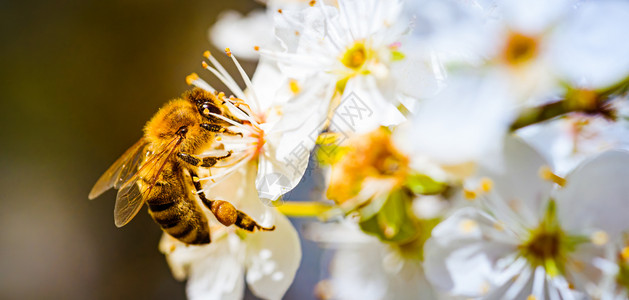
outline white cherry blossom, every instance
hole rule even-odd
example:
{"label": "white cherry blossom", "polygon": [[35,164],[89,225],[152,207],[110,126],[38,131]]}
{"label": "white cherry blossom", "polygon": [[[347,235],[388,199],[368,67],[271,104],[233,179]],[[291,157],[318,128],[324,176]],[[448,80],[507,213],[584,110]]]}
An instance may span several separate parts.
{"label": "white cherry blossom", "polygon": [[[629,189],[623,180],[629,175],[629,153],[622,151],[609,151],[584,162],[564,179],[550,172],[547,162],[531,148],[516,140],[510,140],[505,144],[504,169],[498,173],[487,173],[489,182],[476,199],[478,206],[464,208],[456,212],[433,230],[432,236],[425,246],[426,259],[424,264],[428,278],[435,287],[453,294],[490,299],[578,299],[595,286],[602,273],[593,265],[597,258],[604,255],[606,244],[620,237],[623,230],[629,229],[629,222],[622,212],[628,200]],[[553,189],[552,181],[564,187]]]}

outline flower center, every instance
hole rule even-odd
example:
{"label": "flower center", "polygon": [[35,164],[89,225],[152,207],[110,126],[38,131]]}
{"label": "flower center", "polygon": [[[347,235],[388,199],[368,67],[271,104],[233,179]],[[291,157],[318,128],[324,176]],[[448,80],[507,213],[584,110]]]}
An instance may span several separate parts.
{"label": "flower center", "polygon": [[508,36],[505,48],[503,49],[502,58],[507,64],[513,66],[517,66],[522,64],[530,60],[536,56],[538,52],[538,41],[533,37],[527,36],[519,33],[513,32]]}
{"label": "flower center", "polygon": [[567,235],[560,227],[556,215],[556,208],[554,200],[550,200],[544,217],[537,228],[530,231],[529,239],[524,243],[519,246],[520,256],[526,258],[533,267],[542,266],[550,276],[555,276],[564,273],[568,255],[575,250],[580,243],[587,241],[587,238],[576,237]]}
{"label": "flower center", "polygon": [[363,42],[356,42],[352,47],[348,48],[341,58],[341,62],[347,67],[354,70],[357,70],[361,69],[367,60],[367,50]]}
{"label": "flower center", "polygon": [[402,183],[406,177],[408,170],[408,159],[393,146],[391,139],[390,133],[387,129],[380,128],[375,131],[359,137],[344,150],[343,155],[338,162],[333,163],[331,179],[327,197],[341,203],[354,197],[361,191],[363,182],[369,178],[373,179],[390,180],[396,183]]}

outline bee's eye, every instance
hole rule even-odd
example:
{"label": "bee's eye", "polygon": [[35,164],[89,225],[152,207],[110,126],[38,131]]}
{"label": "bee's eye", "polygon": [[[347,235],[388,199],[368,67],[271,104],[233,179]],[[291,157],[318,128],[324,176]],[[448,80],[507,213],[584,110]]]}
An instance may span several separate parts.
{"label": "bee's eye", "polygon": [[178,129],[177,134],[180,135],[185,135],[188,131],[188,130],[187,126],[182,126]]}
{"label": "bee's eye", "polygon": [[204,116],[208,116],[210,112],[211,113],[217,114],[221,114],[221,113],[220,109],[211,102],[205,102],[201,105],[200,110],[200,111]]}

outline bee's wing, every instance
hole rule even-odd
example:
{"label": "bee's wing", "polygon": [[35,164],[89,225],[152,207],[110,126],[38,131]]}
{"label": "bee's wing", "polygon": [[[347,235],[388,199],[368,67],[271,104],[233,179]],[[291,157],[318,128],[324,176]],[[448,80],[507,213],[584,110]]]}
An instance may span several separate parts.
{"label": "bee's wing", "polygon": [[133,175],[120,186],[117,196],[114,212],[115,226],[121,227],[127,224],[139,211],[142,207],[147,196],[154,186],[160,174],[168,160],[179,144],[180,138],[176,138],[153,153],[147,159]]}
{"label": "bee's wing", "polygon": [[99,196],[99,195],[113,187],[118,188],[125,182],[129,180],[137,171],[139,163],[140,163],[145,152],[144,150],[147,143],[144,139],[141,139],[127,150],[98,180],[90,192],[88,198],[93,199]]}

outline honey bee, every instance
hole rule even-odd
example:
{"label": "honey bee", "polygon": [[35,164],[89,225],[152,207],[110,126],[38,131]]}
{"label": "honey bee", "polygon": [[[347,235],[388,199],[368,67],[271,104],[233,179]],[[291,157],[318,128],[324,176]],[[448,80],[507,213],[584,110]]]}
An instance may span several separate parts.
{"label": "honey bee", "polygon": [[236,209],[230,202],[219,200],[207,200],[200,182],[193,180],[201,168],[209,168],[231,155],[230,151],[226,155],[201,158],[197,156],[212,143],[218,134],[240,135],[227,129],[229,123],[215,115],[220,115],[228,119],[236,118],[225,105],[225,98],[198,88],[183,94],[183,98],[172,100],[161,108],[145,126],[143,137],[126,151],[98,180],[89,194],[89,199],[93,199],[113,187],[118,190],[114,213],[115,226],[120,227],[125,225],[136,215],[146,202],[151,216],[164,232],[186,244],[207,244],[211,241],[208,221],[200,206],[199,201],[208,208],[221,223],[226,226],[234,225],[247,231],[262,230],[274,230],[274,226],[269,228],[261,226],[245,213]]}

